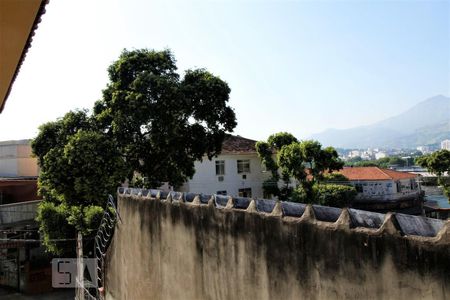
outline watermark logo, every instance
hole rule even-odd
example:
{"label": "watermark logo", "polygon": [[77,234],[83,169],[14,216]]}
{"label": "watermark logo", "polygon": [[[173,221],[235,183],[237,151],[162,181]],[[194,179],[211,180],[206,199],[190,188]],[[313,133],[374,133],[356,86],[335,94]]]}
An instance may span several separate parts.
{"label": "watermark logo", "polygon": [[55,288],[67,288],[84,287],[88,288],[93,287],[97,287],[96,272],[96,259],[90,258],[83,258],[82,260],[78,260],[74,258],[56,258],[52,260],[52,286]]}

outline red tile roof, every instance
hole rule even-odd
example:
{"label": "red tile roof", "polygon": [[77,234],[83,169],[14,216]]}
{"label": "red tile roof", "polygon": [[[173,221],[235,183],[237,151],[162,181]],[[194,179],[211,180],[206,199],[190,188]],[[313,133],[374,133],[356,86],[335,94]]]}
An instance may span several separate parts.
{"label": "red tile roof", "polygon": [[345,167],[345,168],[336,172],[345,176],[350,180],[370,181],[377,180],[392,180],[409,179],[413,179],[418,176],[415,174],[405,172],[401,172],[393,170],[376,167]]}
{"label": "red tile roof", "polygon": [[256,153],[255,145],[257,141],[245,138],[238,136],[230,135],[225,138],[225,139],[222,145],[222,154],[231,154],[252,153]]}

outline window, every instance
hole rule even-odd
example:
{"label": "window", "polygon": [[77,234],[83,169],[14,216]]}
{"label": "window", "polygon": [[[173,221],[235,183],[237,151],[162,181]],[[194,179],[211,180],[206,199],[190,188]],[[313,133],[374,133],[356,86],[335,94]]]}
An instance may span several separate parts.
{"label": "window", "polygon": [[225,190],[220,190],[222,191],[217,191],[217,193],[215,194],[220,195],[227,195],[227,191]]}
{"label": "window", "polygon": [[225,173],[225,161],[221,160],[216,160],[215,163],[216,171],[216,175],[224,175]]}
{"label": "window", "polygon": [[239,174],[242,173],[250,173],[250,160],[237,160],[237,169]]}
{"label": "window", "polygon": [[244,189],[240,189],[238,190],[239,194],[239,197],[248,197],[248,198],[252,197],[252,193],[251,188],[242,188]]}

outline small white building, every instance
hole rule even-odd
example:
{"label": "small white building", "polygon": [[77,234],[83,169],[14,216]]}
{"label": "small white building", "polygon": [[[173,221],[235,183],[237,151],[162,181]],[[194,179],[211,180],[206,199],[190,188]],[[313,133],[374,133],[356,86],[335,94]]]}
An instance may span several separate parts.
{"label": "small white building", "polygon": [[417,175],[415,174],[376,167],[347,167],[337,172],[346,177],[351,185],[355,187],[358,193],[355,200],[393,201],[401,200],[415,198],[420,195],[420,188],[417,182]]}
{"label": "small white building", "polygon": [[441,143],[441,149],[450,150],[450,140],[448,139],[444,140]]}
{"label": "small white building", "polygon": [[429,154],[433,152],[433,150],[430,146],[424,145],[423,146],[419,146],[416,148],[417,150],[422,152],[424,154]]}
{"label": "small white building", "polygon": [[210,161],[206,156],[202,162],[198,161],[195,162],[195,175],[181,187],[181,191],[208,194],[221,194],[233,196],[259,198],[263,198],[263,182],[270,177],[269,172],[266,172],[256,151],[255,147],[256,141],[238,136],[228,136],[225,140],[222,146],[222,153]]}

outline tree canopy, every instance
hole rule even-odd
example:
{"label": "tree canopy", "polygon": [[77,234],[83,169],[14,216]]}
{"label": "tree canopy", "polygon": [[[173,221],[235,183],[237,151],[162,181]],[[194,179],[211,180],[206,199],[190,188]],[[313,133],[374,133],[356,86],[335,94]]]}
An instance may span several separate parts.
{"label": "tree canopy", "polygon": [[146,187],[159,187],[164,181],[176,187],[194,175],[194,161],[201,160],[206,155],[209,159],[220,152],[226,133],[232,131],[237,124],[233,109],[228,104],[230,89],[225,81],[203,69],[187,70],[182,78],[177,72],[175,58],[169,50],[157,51],[144,49],[130,51],[124,50],[117,61],[113,62],[108,71],[110,81],[104,91],[102,98],[95,103],[92,115],[85,110],[71,111],[58,120],[41,125],[37,136],[32,143],[32,149],[40,167],[39,191],[45,197],[38,211],[38,219],[48,249],[56,253],[61,249],[51,240],[74,234],[76,230],[88,233],[98,226],[108,194],[113,194],[125,179],[132,181],[136,173],[144,178]]}
{"label": "tree canopy", "polygon": [[[264,183],[263,188],[265,192],[280,197],[280,199],[287,199],[291,197],[293,188],[290,184],[291,177],[297,180],[302,187],[303,191],[307,197],[313,198],[312,192],[312,188],[315,183],[323,180],[325,174],[343,168],[343,162],[339,159],[338,154],[333,147],[322,148],[322,146],[319,142],[311,140],[298,141],[292,134],[285,132],[270,135],[267,142],[261,141],[256,144],[256,149],[261,160],[271,172],[271,178]],[[284,183],[281,188],[277,185],[281,178]]]}
{"label": "tree canopy", "polygon": [[416,163],[423,167],[428,169],[429,172],[434,173],[440,178],[445,172],[450,172],[450,151],[443,149],[438,151],[437,151],[430,154],[419,157],[416,159]]}
{"label": "tree canopy", "polygon": [[164,181],[174,186],[179,186],[194,174],[194,160],[202,160],[205,154],[210,158],[219,153],[226,133],[232,131],[236,125],[235,112],[227,105],[230,89],[227,83],[204,69],[188,70],[182,79],[177,71],[175,58],[169,50],[159,51],[143,49],[144,50],[123,51],[118,60],[111,65],[108,70],[110,82],[103,92],[103,97],[94,106],[94,117],[103,127],[107,135],[117,141],[119,149],[130,168],[144,176],[149,186],[158,186]]}

